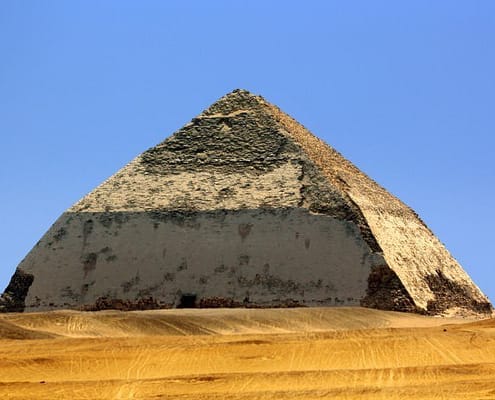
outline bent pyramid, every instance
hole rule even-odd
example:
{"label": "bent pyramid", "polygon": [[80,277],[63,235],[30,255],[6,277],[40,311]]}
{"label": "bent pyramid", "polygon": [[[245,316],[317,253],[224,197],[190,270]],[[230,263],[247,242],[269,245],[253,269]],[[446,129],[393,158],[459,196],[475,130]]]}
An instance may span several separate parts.
{"label": "bent pyramid", "polygon": [[435,236],[413,211],[293,119],[260,97],[243,90],[236,90],[221,99],[166,140],[143,153],[62,214],[17,268],[0,301],[3,311],[33,311],[62,308],[97,309],[113,307],[127,309],[184,306],[214,307],[223,306],[267,307],[278,306],[362,306],[390,310],[443,314],[467,313],[486,314],[492,310],[489,301]]}

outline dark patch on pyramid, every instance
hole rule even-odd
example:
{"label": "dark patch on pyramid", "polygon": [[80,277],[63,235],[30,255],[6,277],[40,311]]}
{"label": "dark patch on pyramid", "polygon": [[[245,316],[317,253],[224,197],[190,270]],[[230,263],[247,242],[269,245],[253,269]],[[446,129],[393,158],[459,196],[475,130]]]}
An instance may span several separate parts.
{"label": "dark patch on pyramid", "polygon": [[266,172],[283,163],[288,162],[299,149],[278,131],[273,119],[264,117],[255,112],[249,113],[245,112],[229,117],[217,117],[207,116],[193,119],[192,123],[184,127],[171,138],[145,152],[142,158],[142,164],[147,172],[155,174],[167,174],[173,171],[199,171],[212,168],[225,172],[236,171],[240,168],[253,174]]}
{"label": "dark patch on pyramid", "polygon": [[32,274],[25,273],[21,268],[17,268],[9,283],[1,297],[0,306],[4,307],[5,311],[16,312],[22,312],[25,307],[25,299],[31,285],[32,285],[34,277]]}

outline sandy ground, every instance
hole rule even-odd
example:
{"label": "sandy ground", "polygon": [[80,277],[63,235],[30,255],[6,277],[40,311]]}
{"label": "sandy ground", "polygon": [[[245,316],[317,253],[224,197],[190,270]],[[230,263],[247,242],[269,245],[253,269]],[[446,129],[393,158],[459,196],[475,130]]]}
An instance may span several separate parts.
{"label": "sandy ground", "polygon": [[8,314],[0,316],[0,398],[17,399],[338,399],[495,399],[495,319],[476,321],[436,318],[358,308],[260,309],[259,310],[229,309],[205,310],[169,310],[138,312],[115,312],[83,313],[66,311],[26,314]]}

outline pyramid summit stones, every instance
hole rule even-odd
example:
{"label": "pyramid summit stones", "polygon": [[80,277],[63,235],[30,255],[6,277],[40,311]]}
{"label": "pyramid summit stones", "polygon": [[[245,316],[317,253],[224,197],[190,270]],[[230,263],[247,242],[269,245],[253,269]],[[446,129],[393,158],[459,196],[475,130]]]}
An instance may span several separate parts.
{"label": "pyramid summit stones", "polygon": [[260,97],[243,90],[235,90],[222,98],[166,140],[143,153],[62,214],[17,268],[0,301],[2,311],[32,311],[63,308],[92,309],[112,308],[133,309],[172,307],[229,307],[326,306],[343,305],[447,315],[458,314],[489,314],[492,309],[489,301],[435,236],[413,211],[293,119]]}

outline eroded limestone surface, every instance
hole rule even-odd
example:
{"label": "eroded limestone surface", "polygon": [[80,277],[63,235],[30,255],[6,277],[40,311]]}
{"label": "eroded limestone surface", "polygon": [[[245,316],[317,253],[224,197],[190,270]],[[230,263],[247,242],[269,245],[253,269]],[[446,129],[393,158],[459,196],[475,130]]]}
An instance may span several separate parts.
{"label": "eroded limestone surface", "polygon": [[107,307],[242,306],[248,307],[320,305],[356,305],[393,310],[438,314],[465,313],[484,314],[492,312],[490,303],[446,249],[413,211],[290,117],[260,97],[243,90],[236,90],[222,98],[165,141],[141,154],[64,213],[19,266],[9,286],[0,300],[0,310],[11,311],[68,308],[98,309]]}
{"label": "eroded limestone surface", "polygon": [[[267,209],[185,213],[171,212],[130,212],[108,213],[103,212],[65,213],[38,244],[36,249],[23,261],[23,269],[39,276],[51,276],[51,279],[35,279],[25,300],[26,310],[39,310],[53,308],[70,308],[93,304],[100,298],[106,298],[130,300],[148,298],[159,299],[160,306],[171,307],[179,305],[183,294],[195,293],[198,303],[216,297],[247,305],[280,306],[289,300],[297,305],[359,305],[366,292],[368,275],[371,268],[384,263],[383,256],[371,251],[354,223],[323,215],[315,215],[303,209]],[[41,263],[38,257],[39,253],[45,254]]]}

